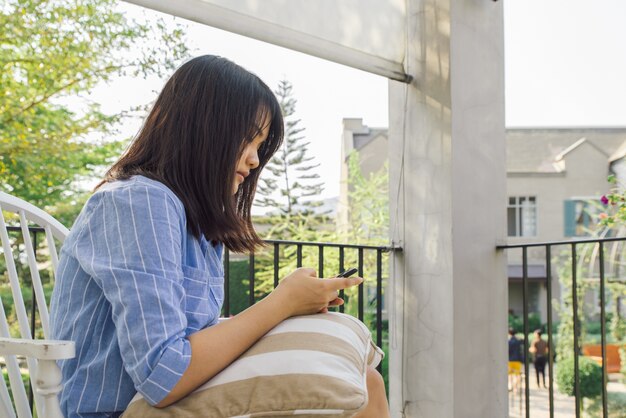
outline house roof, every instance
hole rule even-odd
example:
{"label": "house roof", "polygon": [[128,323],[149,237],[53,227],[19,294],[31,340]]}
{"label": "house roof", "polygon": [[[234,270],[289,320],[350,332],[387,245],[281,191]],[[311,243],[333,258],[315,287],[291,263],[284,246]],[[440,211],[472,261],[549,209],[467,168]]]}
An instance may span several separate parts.
{"label": "house roof", "polygon": [[[507,147],[507,172],[516,172],[557,173],[562,170],[557,163],[567,154],[586,142],[607,156],[607,162],[626,141],[626,128],[510,128],[506,131]],[[626,155],[626,147],[623,151]]]}
{"label": "house roof", "polygon": [[368,133],[353,133],[354,148],[357,150],[361,149],[378,137],[382,135],[386,140],[388,135],[388,128],[368,128]]}

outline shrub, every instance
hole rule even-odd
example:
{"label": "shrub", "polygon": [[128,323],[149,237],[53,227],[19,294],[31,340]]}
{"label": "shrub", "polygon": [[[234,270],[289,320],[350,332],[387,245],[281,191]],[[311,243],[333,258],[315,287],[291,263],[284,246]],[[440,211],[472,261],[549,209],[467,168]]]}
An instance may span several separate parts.
{"label": "shrub", "polygon": [[[585,324],[586,332],[589,334],[601,334],[601,321],[587,321]],[[608,330],[608,325],[607,328]]]}
{"label": "shrub", "polygon": [[[509,314],[508,319],[509,328],[511,328],[517,333],[523,333],[523,317],[511,314]],[[537,329],[545,329],[545,326],[541,324],[540,317],[538,313],[530,313],[528,317],[528,325],[530,333]]]}
{"label": "shrub", "polygon": [[[594,398],[600,395],[602,391],[602,370],[601,366],[591,359],[583,356],[579,356],[579,373],[580,393],[582,397]],[[574,368],[574,357],[568,357],[560,360],[557,370],[556,378],[558,387],[560,392],[569,396],[574,396],[575,392],[574,383],[575,379]]]}
{"label": "shrub", "polygon": [[249,280],[249,260],[230,260],[229,269],[230,269],[229,280],[230,304],[230,311],[231,315],[237,314],[246,309],[249,305],[249,292],[248,288]]}
{"label": "shrub", "polygon": [[[626,418],[626,393],[620,392],[609,392],[607,395],[608,418]],[[597,398],[588,406],[587,412],[591,418],[602,417],[602,398]]]}

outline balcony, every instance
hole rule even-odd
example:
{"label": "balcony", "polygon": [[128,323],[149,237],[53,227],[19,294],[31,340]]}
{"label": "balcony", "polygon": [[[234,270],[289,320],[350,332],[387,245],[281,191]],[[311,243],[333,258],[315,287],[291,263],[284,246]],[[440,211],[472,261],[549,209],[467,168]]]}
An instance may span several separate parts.
{"label": "balcony", "polygon": [[[257,280],[257,263],[274,261],[282,246],[291,246],[296,265],[307,258],[306,247],[317,253],[318,270],[336,272],[325,261],[341,264],[340,250],[344,247],[344,266],[357,264],[364,276],[372,277],[373,297],[366,290],[351,296],[349,307],[373,327],[378,342],[385,342],[385,319],[389,319],[389,363],[382,367],[388,377],[391,408],[393,417],[490,417],[499,418],[507,414],[506,352],[505,348],[507,295],[505,254],[516,250],[510,246],[493,247],[505,240],[506,164],[504,133],[504,64],[503,1],[452,0],[364,1],[354,8],[335,2],[324,2],[325,9],[311,2],[270,2],[259,8],[256,2],[235,2],[242,10],[231,10],[221,2],[206,0],[137,0],[132,2],[388,77],[389,81],[389,131],[391,248],[363,248],[364,256],[371,249],[376,267],[369,271],[366,260],[360,268],[359,249],[340,244],[298,243],[270,243],[270,254],[249,256],[244,295],[251,304],[265,291]],[[524,364],[522,414],[528,417],[539,399],[529,381],[530,364]],[[528,260],[524,260],[522,278],[524,293],[523,333],[529,332]],[[548,409],[559,415],[558,396],[553,390],[547,392]],[[570,330],[579,348],[581,327],[577,319]],[[579,415],[583,402],[581,396],[567,400]],[[236,313],[233,294],[225,306],[225,314]],[[232,293],[238,288],[233,278],[226,289]],[[602,402],[607,403],[611,386],[606,387]],[[601,358],[605,360],[606,341],[601,342]],[[571,248],[575,260],[583,250]],[[303,29],[294,29],[293,22],[302,23]],[[546,249],[557,248],[557,243],[547,243]],[[548,364],[549,373],[559,363]],[[230,259],[225,271],[232,273]],[[531,244],[519,251],[527,253]],[[580,392],[580,381],[573,390]],[[575,371],[574,382],[581,377]],[[307,7],[305,11],[290,8]]]}
{"label": "balcony", "polygon": [[[609,238],[510,244],[498,246],[496,252],[506,251],[511,259],[521,256],[523,303],[521,339],[523,343],[523,353],[529,353],[532,315],[539,308],[531,308],[529,260],[543,258],[545,269],[545,322],[542,326],[549,349],[545,375],[546,388],[540,388],[535,382],[534,368],[529,354],[525,356],[520,375],[514,372],[509,385],[509,417],[536,417],[581,416],[584,410],[594,416],[613,416],[622,397],[626,398],[626,387],[621,381],[619,357],[615,359],[615,350],[626,349],[623,339],[617,341],[608,319],[608,309],[619,316],[619,293],[626,285],[623,264],[626,237]],[[224,254],[225,280],[225,300],[222,315],[226,317],[236,314],[257,301],[278,283],[282,269],[306,266],[316,266],[320,276],[330,276],[329,269],[341,270],[354,265],[366,280],[355,292],[341,295],[347,302],[337,310],[356,316],[368,325],[378,346],[384,349],[388,359],[378,366],[387,384],[398,378],[389,371],[389,332],[395,325],[388,309],[390,282],[389,266],[403,253],[401,248],[347,244],[291,241],[267,241],[266,249],[256,254],[240,255]],[[43,270],[49,268],[43,229],[30,228],[34,247]],[[571,397],[564,394],[558,370],[566,361],[568,347],[572,362]],[[37,330],[38,317],[34,297],[31,291],[29,305],[31,328]],[[597,364],[600,375],[589,381],[588,365],[581,367],[583,362]],[[562,292],[559,299],[554,297],[552,290],[559,281]],[[19,246],[21,229],[9,227]],[[593,320],[599,323],[599,332],[590,333]],[[557,337],[571,337],[571,342],[557,341]],[[50,290],[53,284],[48,280],[43,287]],[[26,272],[28,266],[22,265],[19,270]],[[507,362],[505,356],[498,361]],[[5,302],[10,298],[3,294]]]}

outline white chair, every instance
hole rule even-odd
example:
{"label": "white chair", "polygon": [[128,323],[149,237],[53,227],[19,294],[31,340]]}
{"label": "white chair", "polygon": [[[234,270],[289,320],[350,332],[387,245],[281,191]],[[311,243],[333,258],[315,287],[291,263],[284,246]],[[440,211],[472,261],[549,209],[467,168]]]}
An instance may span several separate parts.
{"label": "white chair", "polygon": [[0,377],[0,417],[15,418],[31,418],[32,416],[16,355],[26,357],[38,418],[63,418],[57,396],[61,389],[61,373],[55,361],[75,357],[75,347],[72,341],[34,340],[20,289],[20,283],[15,264],[15,256],[3,212],[16,213],[23,240],[24,254],[17,254],[17,260],[27,260],[29,268],[44,336],[48,339],[50,332],[48,310],[28,226],[40,227],[44,230],[51,263],[55,272],[58,265],[58,255],[55,243],[55,239],[62,243],[69,232],[67,228],[42,210],[16,197],[0,192],[0,236],[2,244],[2,251],[6,264],[6,273],[0,270],[0,276],[8,273],[21,338],[10,338],[9,327],[2,302],[0,297],[0,356],[5,358],[13,400],[11,401],[4,379]]}

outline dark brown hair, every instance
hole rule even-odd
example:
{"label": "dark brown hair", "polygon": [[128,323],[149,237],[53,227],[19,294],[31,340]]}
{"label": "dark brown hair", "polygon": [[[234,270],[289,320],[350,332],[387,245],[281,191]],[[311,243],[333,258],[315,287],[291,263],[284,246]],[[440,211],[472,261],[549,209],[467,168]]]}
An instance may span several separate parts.
{"label": "dark brown hair", "polygon": [[[270,88],[255,75],[226,59],[216,56],[204,55],[186,62],[168,80],[139,132],[123,155],[108,171],[100,187],[104,183],[140,175],[162,182],[174,192],[185,205],[188,230],[198,239],[202,233],[208,240],[221,241],[231,250],[237,252],[252,251],[263,243],[254,230],[251,219],[251,208],[260,172],[279,147],[283,138],[283,121],[280,106]],[[233,196],[236,166],[245,146],[263,129],[262,122],[270,120],[268,136],[259,149],[259,167],[253,170]]]}

